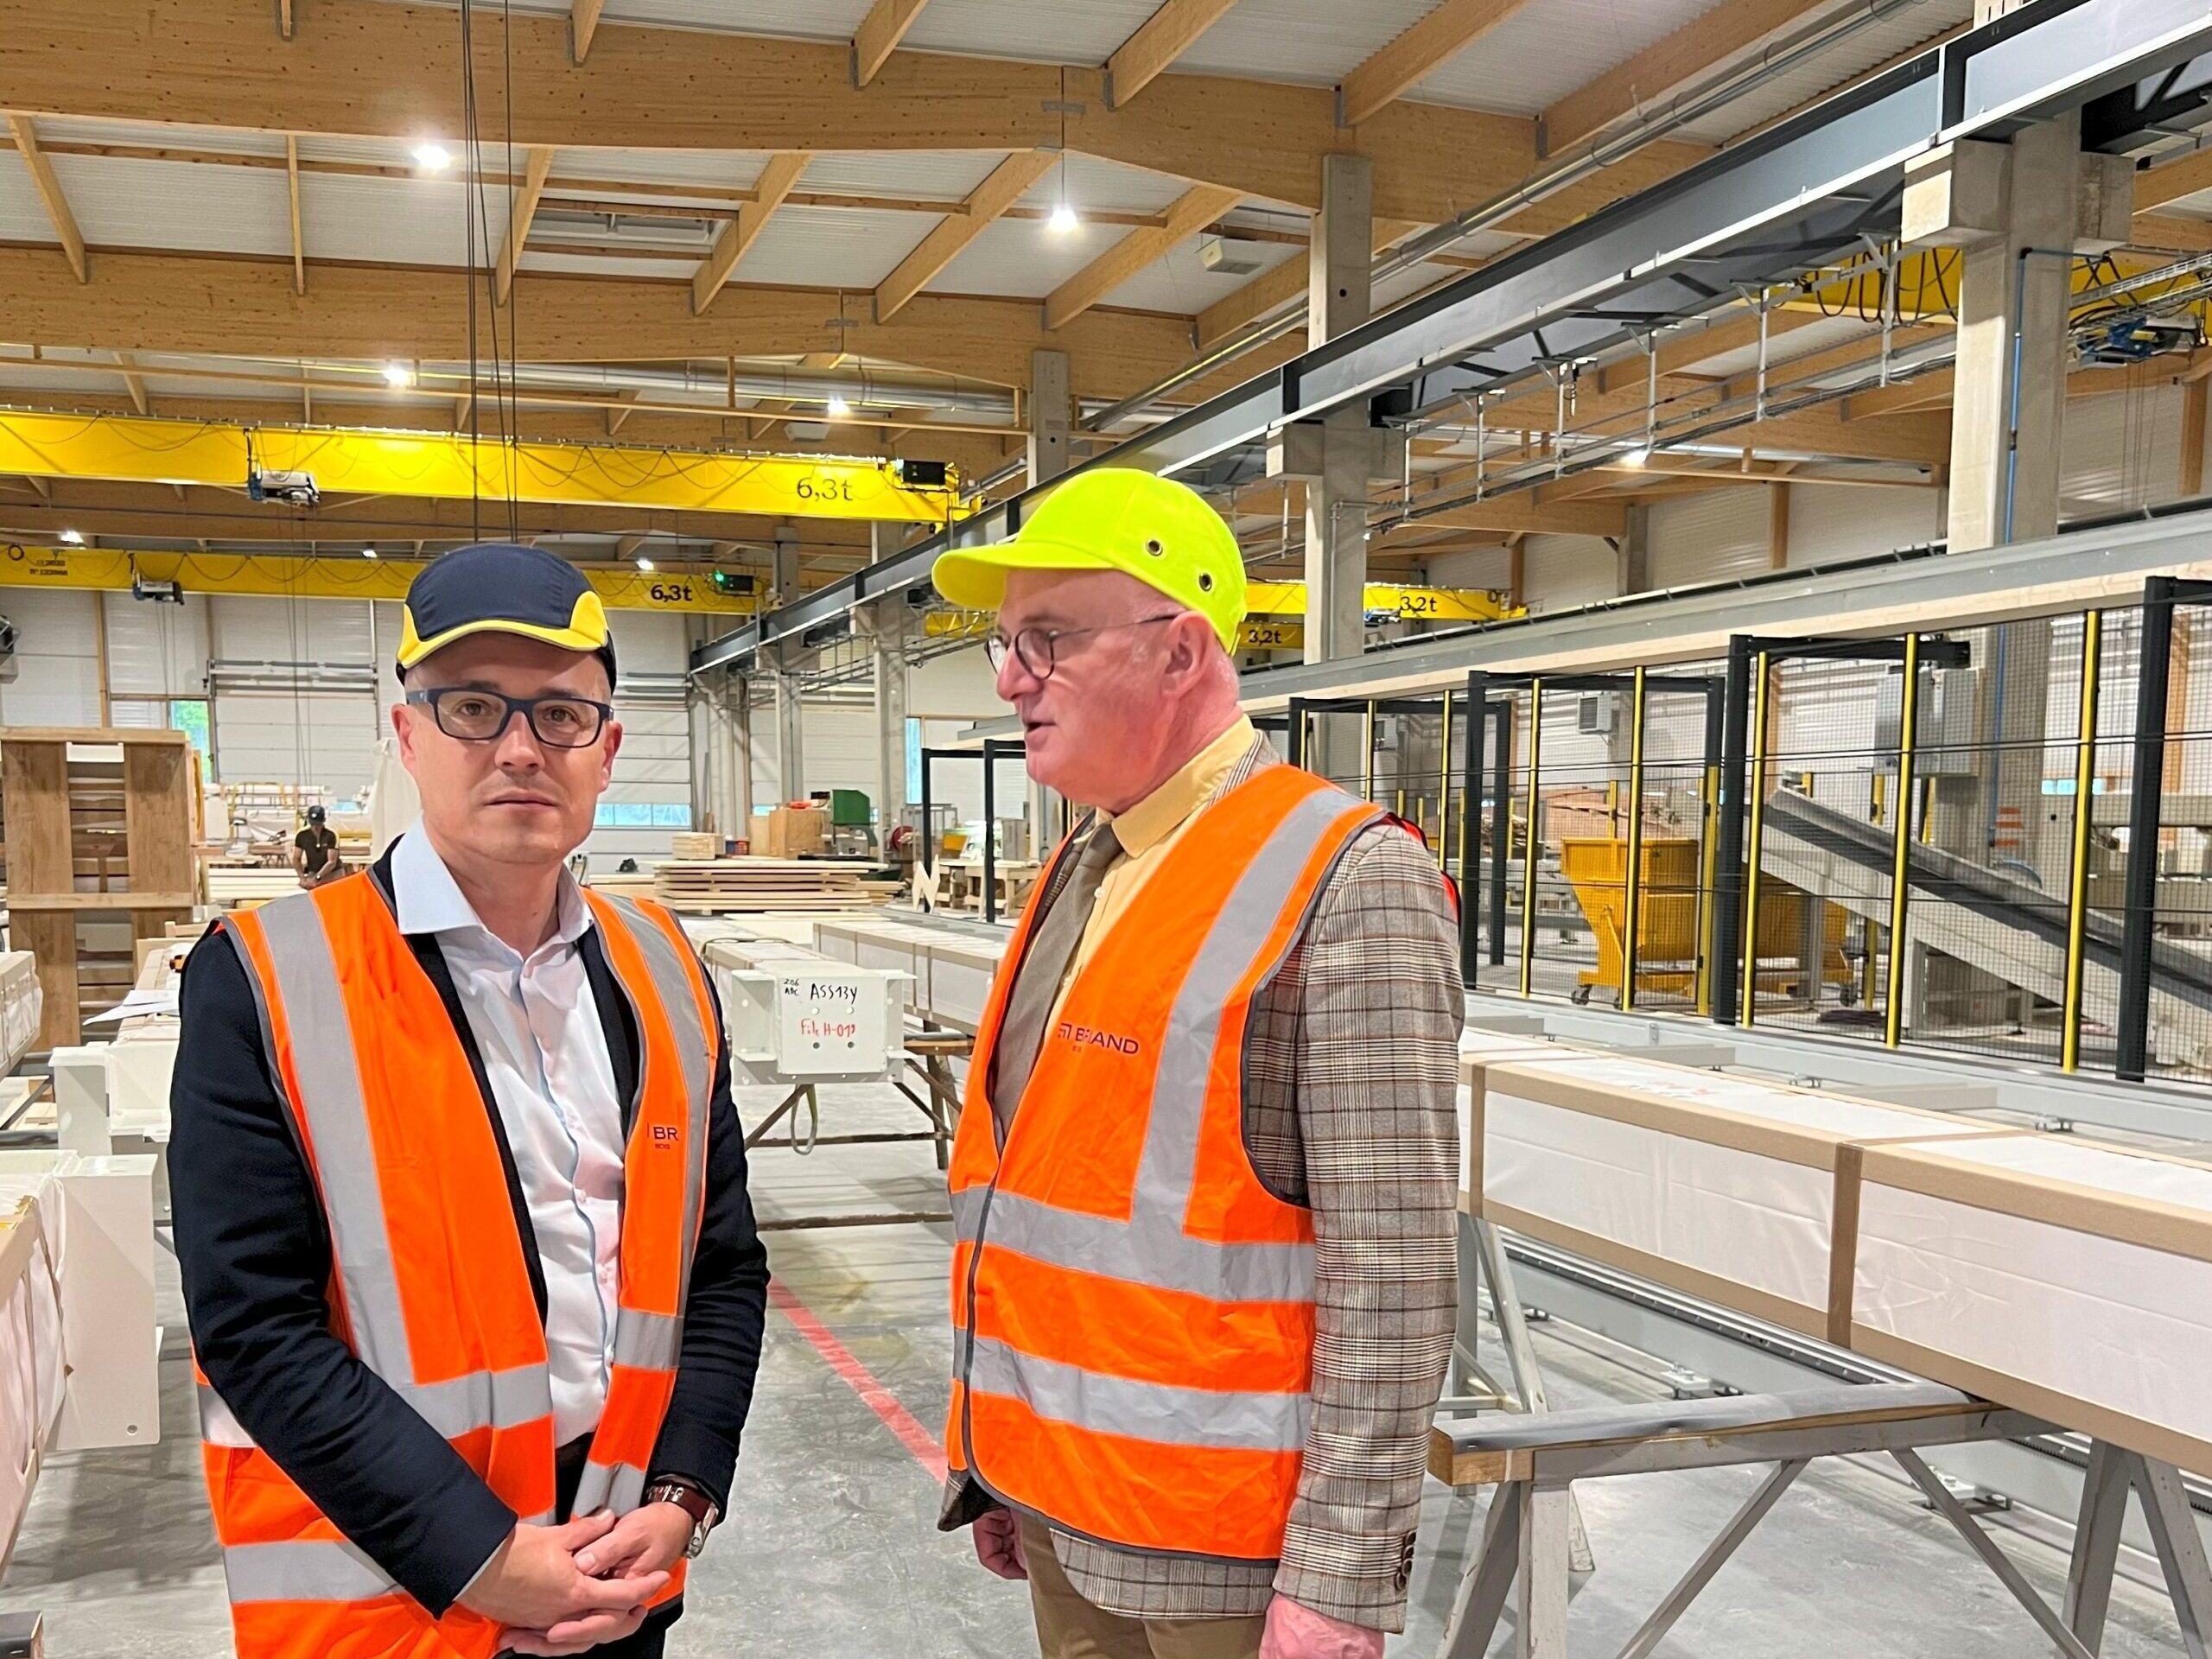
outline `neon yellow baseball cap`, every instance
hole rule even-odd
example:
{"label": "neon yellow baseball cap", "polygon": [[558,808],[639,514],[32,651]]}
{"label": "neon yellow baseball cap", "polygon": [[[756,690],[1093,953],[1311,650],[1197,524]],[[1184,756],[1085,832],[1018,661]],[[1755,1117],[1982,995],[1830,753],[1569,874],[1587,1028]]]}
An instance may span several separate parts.
{"label": "neon yellow baseball cap", "polygon": [[933,564],[932,582],[950,603],[972,610],[997,610],[1002,602],[1010,570],[1117,570],[1133,576],[1209,620],[1225,647],[1234,650],[1246,607],[1246,582],[1241,550],[1228,524],[1199,494],[1181,483],[1130,468],[1096,468],[1072,475],[1027,515],[1013,538],[984,547],[947,551]]}

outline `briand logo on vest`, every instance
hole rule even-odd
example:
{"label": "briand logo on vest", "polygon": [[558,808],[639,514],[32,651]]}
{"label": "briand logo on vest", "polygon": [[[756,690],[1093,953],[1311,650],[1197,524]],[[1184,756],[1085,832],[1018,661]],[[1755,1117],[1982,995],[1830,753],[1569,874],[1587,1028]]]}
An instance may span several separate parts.
{"label": "briand logo on vest", "polygon": [[1062,1020],[1058,1023],[1055,1034],[1059,1040],[1077,1046],[1101,1048],[1134,1058],[1141,1052],[1141,1043],[1136,1038]]}

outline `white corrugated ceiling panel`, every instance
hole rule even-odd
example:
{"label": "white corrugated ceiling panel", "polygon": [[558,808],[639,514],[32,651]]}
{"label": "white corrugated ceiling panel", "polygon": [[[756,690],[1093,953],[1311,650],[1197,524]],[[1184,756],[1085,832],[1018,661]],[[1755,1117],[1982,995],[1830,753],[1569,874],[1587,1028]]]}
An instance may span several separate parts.
{"label": "white corrugated ceiling panel", "polygon": [[281,133],[161,123],[67,116],[40,115],[35,121],[38,136],[45,144],[95,144],[282,156],[286,147]]}
{"label": "white corrugated ceiling panel", "polygon": [[1652,588],[1665,588],[1745,576],[1770,569],[1770,488],[1737,486],[1654,502],[1649,510],[1647,580]]}
{"label": "white corrugated ceiling panel", "polygon": [[[1853,314],[1804,321],[1783,333],[1775,333],[1770,320],[1769,359],[1770,367],[1790,359],[1827,350],[1863,336],[1875,335],[1868,343],[1870,358],[1878,353],[1878,324],[1868,324]],[[1759,347],[1754,343],[1683,365],[1687,372],[1712,376],[1731,375],[1756,370]],[[1722,322],[1741,321],[1740,317],[1723,317]]]}
{"label": "white corrugated ceiling panel", "polygon": [[10,151],[0,156],[0,241],[59,245],[52,224],[18,157]]}
{"label": "white corrugated ceiling panel", "polygon": [[1435,8],[1436,0],[1362,0],[1357,4],[1313,4],[1311,0],[1240,0],[1176,62],[1179,72],[1333,86],[1354,67]]}
{"label": "white corrugated ceiling panel", "polygon": [[61,155],[52,157],[55,173],[86,240],[92,245],[174,248],[289,255],[290,238],[287,182],[283,171],[266,168]]}
{"label": "white corrugated ceiling panel", "polygon": [[733,281],[816,287],[873,287],[891,271],[919,238],[926,226],[919,215],[884,210],[787,207],[772,216],[735,268]]}
{"label": "white corrugated ceiling panel", "polygon": [[1129,227],[1115,225],[1085,225],[1072,232],[1056,232],[1035,220],[1001,220],[984,229],[929,285],[929,291],[1042,298],[1129,232]]}
{"label": "white corrugated ceiling panel", "polygon": [[1719,0],[1534,0],[1461,51],[1410,90],[1409,98],[1531,117],[1708,10]]}
{"label": "white corrugated ceiling panel", "polygon": [[[1199,262],[1198,245],[1194,239],[1177,245],[1166,255],[1109,293],[1105,304],[1189,315],[1235,292],[1253,276],[1218,275],[1205,270]],[[1305,249],[1279,243],[1243,244],[1238,252],[1261,260],[1267,270],[1293,258],[1305,259]]]}
{"label": "white corrugated ceiling panel", "polygon": [[909,48],[1043,61],[1082,64],[1101,64],[1145,23],[1157,8],[1158,0],[1052,0],[1052,4],[1007,3],[1007,0],[932,0],[922,10],[903,42]]}
{"label": "white corrugated ceiling panel", "polygon": [[1972,0],[1925,0],[1897,17],[1866,26],[1847,41],[1793,69],[1783,72],[1708,117],[1681,130],[1681,137],[1719,144],[1800,105],[1813,102],[1880,65],[1901,56],[1959,24],[1973,21]]}
{"label": "white corrugated ceiling panel", "polygon": [[[302,134],[298,140],[298,151],[302,162],[310,161],[407,169],[417,168],[413,152],[423,141],[436,141],[447,149],[455,168],[462,163],[461,146],[455,134],[425,132],[421,138]],[[486,166],[496,168],[504,164],[505,145],[486,144]]]}
{"label": "white corrugated ceiling panel", "polygon": [[810,162],[799,189],[807,191],[955,201],[963,199],[1006,158],[1003,153],[951,151],[899,153],[865,152],[817,153]]}
{"label": "white corrugated ceiling panel", "polygon": [[690,282],[697,263],[660,257],[625,257],[531,251],[523,256],[519,268],[525,272],[563,273]]}
{"label": "white corrugated ceiling panel", "polygon": [[[302,239],[308,258],[455,265],[462,263],[467,251],[465,187],[449,181],[326,175],[302,181]],[[503,233],[504,191],[487,192],[495,237],[492,244],[494,257]],[[283,251],[289,251],[289,226]]]}
{"label": "white corrugated ceiling panel", "polygon": [[1048,210],[1065,198],[1079,215],[1090,212],[1160,213],[1191,188],[1189,181],[1071,152],[1065,155],[1064,166],[1052,168],[1020,199],[1023,205]]}

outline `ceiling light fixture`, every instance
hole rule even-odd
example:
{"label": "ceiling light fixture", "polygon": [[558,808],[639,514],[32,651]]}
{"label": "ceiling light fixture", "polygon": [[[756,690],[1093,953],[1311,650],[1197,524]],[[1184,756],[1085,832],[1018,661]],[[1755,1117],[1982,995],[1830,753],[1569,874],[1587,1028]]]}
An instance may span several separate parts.
{"label": "ceiling light fixture", "polygon": [[412,369],[406,365],[397,361],[389,361],[383,365],[382,375],[387,385],[396,390],[408,388],[415,384],[416,376]]}
{"label": "ceiling light fixture", "polygon": [[850,404],[841,394],[832,394],[827,401],[826,412],[831,417],[848,417],[852,412]]}
{"label": "ceiling light fixture", "polygon": [[636,567],[642,572],[651,572],[656,569],[654,561],[647,556],[639,555],[635,561]]}
{"label": "ceiling light fixture", "polygon": [[378,557],[378,552],[372,545],[365,545],[362,550],[364,557],[373,561]]}
{"label": "ceiling light fixture", "polygon": [[1647,445],[1625,452],[1621,457],[1621,465],[1630,467],[1643,467],[1651,457],[1651,450]]}
{"label": "ceiling light fixture", "polygon": [[412,157],[419,168],[425,171],[435,172],[443,170],[451,165],[451,154],[443,145],[434,141],[424,141],[414,148]]}
{"label": "ceiling light fixture", "polygon": [[1081,221],[1071,205],[1064,198],[1053,207],[1047,221],[1048,228],[1057,233],[1069,233],[1079,228]]}
{"label": "ceiling light fixture", "polygon": [[85,538],[82,533],[73,528],[64,528],[60,531],[59,539],[62,543],[71,546],[80,546],[84,544]]}

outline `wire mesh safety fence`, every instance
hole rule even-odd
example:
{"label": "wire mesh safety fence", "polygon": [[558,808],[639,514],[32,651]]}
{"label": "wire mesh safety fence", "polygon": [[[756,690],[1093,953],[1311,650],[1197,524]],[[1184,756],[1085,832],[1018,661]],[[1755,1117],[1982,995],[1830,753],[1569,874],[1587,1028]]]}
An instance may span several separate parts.
{"label": "wire mesh safety fence", "polygon": [[1473,674],[1465,690],[1363,702],[1308,703],[1285,734],[1294,757],[1416,825],[1462,889],[1470,983],[1481,988],[2119,1075],[2212,1085],[2212,584],[2152,582],[2160,601],[1887,640],[1737,640],[1729,660],[1616,674]]}

